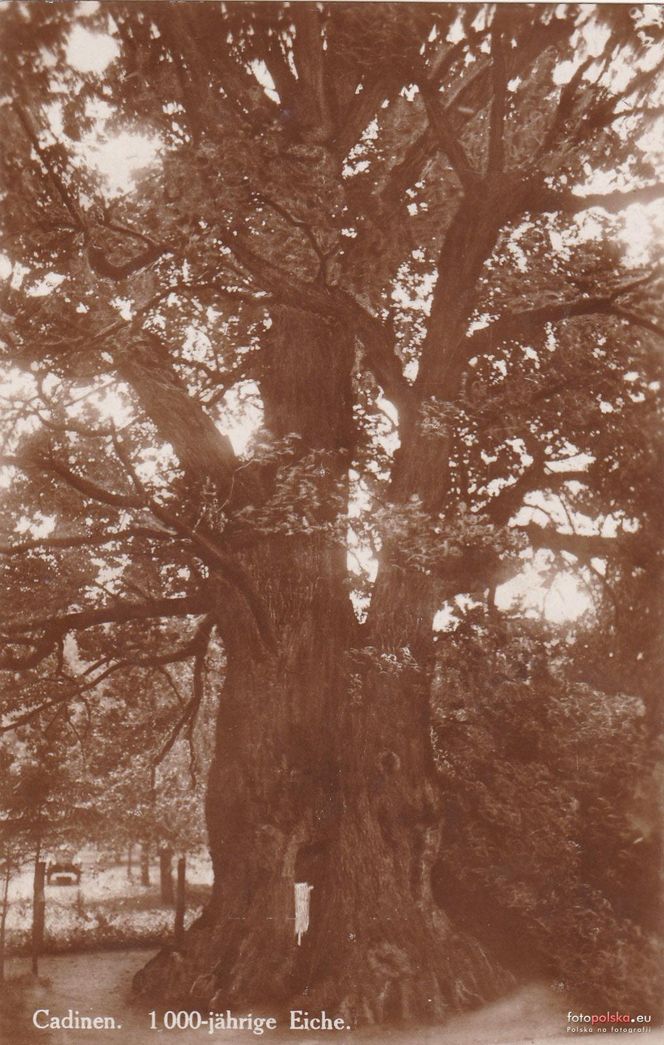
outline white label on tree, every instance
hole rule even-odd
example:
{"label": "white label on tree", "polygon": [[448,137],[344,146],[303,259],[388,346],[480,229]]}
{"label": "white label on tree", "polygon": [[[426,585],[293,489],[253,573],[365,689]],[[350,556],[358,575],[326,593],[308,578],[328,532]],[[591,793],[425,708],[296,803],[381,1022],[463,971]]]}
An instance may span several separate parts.
{"label": "white label on tree", "polygon": [[297,937],[297,942],[300,946],[302,935],[307,932],[309,925],[310,899],[310,893],[314,887],[306,882],[299,882],[294,884],[295,916],[295,933]]}

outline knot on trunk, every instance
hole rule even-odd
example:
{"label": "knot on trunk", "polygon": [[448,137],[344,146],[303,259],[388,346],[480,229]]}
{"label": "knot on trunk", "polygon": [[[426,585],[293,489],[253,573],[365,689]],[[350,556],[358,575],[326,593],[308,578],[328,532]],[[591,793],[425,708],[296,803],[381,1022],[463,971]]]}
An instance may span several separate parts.
{"label": "knot on trunk", "polygon": [[393,750],[388,750],[380,753],[377,759],[377,765],[379,770],[386,775],[391,775],[399,771],[401,767],[401,761],[398,755]]}

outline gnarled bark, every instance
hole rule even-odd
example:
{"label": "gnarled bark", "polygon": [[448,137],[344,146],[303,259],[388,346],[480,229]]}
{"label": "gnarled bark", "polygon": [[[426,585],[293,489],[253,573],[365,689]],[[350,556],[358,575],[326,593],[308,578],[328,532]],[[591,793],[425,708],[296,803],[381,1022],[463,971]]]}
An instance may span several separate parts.
{"label": "gnarled bark", "polygon": [[[347,590],[346,550],[334,531],[352,441],[351,374],[354,358],[346,334],[286,308],[276,317],[265,353],[264,392],[267,424],[277,439],[296,429],[298,458],[320,462],[312,519],[298,533],[290,533],[275,515],[274,529],[244,557],[263,600],[277,646],[274,652],[261,646],[232,590],[220,585],[216,614],[226,647],[227,673],[219,705],[215,754],[209,780],[207,819],[215,879],[212,901],[177,955],[162,955],[140,975],[138,985],[209,1008],[326,1009],[354,1024],[441,1018],[446,1012],[492,995],[508,978],[485,957],[478,944],[456,932],[431,895],[430,873],[443,833],[431,751],[426,660],[433,608],[430,582],[404,583],[398,570],[387,570],[380,594],[385,613],[365,635],[355,619]],[[310,927],[298,945],[295,933],[294,887],[299,881],[310,884]],[[323,365],[328,376],[325,383],[315,380]]]}

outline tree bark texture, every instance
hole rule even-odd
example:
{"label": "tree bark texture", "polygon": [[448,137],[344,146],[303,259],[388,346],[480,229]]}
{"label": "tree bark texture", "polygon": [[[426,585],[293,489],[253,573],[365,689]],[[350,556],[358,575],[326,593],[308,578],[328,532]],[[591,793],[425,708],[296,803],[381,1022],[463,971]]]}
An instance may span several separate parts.
{"label": "tree bark texture", "polygon": [[38,974],[39,957],[42,951],[45,925],[45,893],[46,863],[40,859],[38,854],[34,867],[33,896],[33,915],[31,949],[31,967],[34,975]]}
{"label": "tree bark texture", "polygon": [[[352,1024],[441,1017],[451,1010],[484,999],[505,986],[507,976],[489,962],[477,943],[455,932],[431,894],[430,871],[441,841],[440,808],[433,778],[426,657],[433,606],[431,586],[388,569],[381,596],[387,612],[364,637],[349,600],[345,546],[334,535],[338,498],[344,494],[352,437],[352,341],[348,334],[289,308],[276,314],[265,354],[263,389],[267,427],[277,439],[298,433],[296,467],[308,463],[309,523],[294,534],[280,523],[247,553],[244,561],[264,601],[276,649],[261,648],[244,605],[221,584],[216,614],[226,650],[227,672],[218,712],[216,746],[207,795],[207,821],[215,881],[212,899],[202,918],[190,929],[178,959],[162,954],[136,978],[139,989],[192,998],[202,1007],[257,1006],[335,1010]],[[294,916],[294,883],[310,884],[310,925],[298,947]]]}
{"label": "tree bark texture", "polygon": [[144,843],[141,845],[140,864],[140,880],[142,885],[147,887],[151,884],[150,879],[150,854],[148,844]]}
{"label": "tree bark texture", "polygon": [[8,896],[11,877],[11,866],[8,859],[7,861],[3,877],[2,890],[2,897],[0,913],[0,983],[4,982],[5,978],[6,927],[7,918],[9,907],[9,901]]}
{"label": "tree bark texture", "polygon": [[160,890],[162,903],[167,904],[173,904],[174,900],[174,891],[172,866],[173,854],[171,849],[165,848],[161,848],[159,854]]}

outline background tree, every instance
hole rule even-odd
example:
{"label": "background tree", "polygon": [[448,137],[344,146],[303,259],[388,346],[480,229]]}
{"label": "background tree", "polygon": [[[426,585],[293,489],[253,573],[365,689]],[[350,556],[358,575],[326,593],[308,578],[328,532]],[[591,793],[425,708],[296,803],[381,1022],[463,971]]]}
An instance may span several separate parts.
{"label": "background tree", "polygon": [[[508,979],[432,894],[431,871],[450,828],[432,734],[432,690],[442,645],[459,643],[452,628],[435,638],[434,621],[464,598],[501,615],[506,581],[545,548],[549,571],[575,573],[597,601],[596,636],[607,618],[613,569],[628,587],[661,553],[661,519],[639,514],[657,419],[660,268],[651,207],[663,196],[655,123],[661,116],[662,28],[646,7],[108,3],[92,7],[10,3],[4,10],[3,110],[5,195],[1,203],[8,261],[4,298],[5,432],[4,580],[13,597],[2,626],[4,668],[26,674],[9,718],[15,723],[74,707],[108,675],[190,661],[194,686],[186,715],[195,716],[211,637],[219,637],[226,659],[207,794],[207,824],[215,875],[214,898],[177,959],[161,956],[141,982],[201,1003],[325,1006],[360,1021],[434,1017],[500,989]],[[94,160],[105,140],[118,151],[131,133],[150,159],[142,177],[105,180]],[[313,883],[311,928],[297,948],[293,931],[293,884]],[[74,634],[80,666],[69,672],[63,655]],[[603,938],[585,951],[587,969],[604,947]],[[625,231],[639,225],[643,233],[628,251]],[[434,699],[455,691],[444,675]],[[479,628],[473,656],[490,640]]]}

